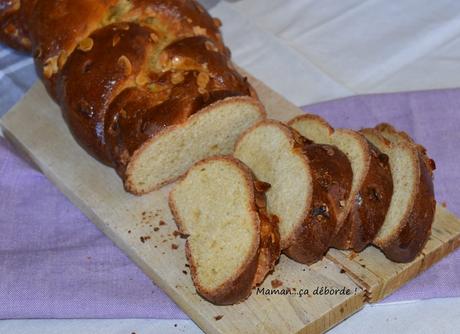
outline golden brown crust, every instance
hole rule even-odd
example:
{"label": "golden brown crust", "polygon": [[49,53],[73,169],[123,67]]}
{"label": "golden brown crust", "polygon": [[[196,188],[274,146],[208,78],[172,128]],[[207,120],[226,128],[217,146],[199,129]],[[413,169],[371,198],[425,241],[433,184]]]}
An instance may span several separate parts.
{"label": "golden brown crust", "polygon": [[[192,168],[196,168],[212,161],[218,160],[225,161],[238,167],[242,175],[246,181],[250,196],[250,200],[248,206],[254,218],[255,236],[253,243],[252,250],[248,257],[235,273],[232,278],[228,280],[215,289],[211,290],[201,284],[197,275],[197,268],[187,240],[186,245],[186,256],[190,265],[192,279],[196,288],[198,293],[204,298],[217,305],[228,305],[242,302],[250,296],[253,287],[261,283],[268,273],[274,269],[275,262],[278,260],[280,253],[278,228],[276,220],[265,213],[266,201],[264,193],[268,188],[266,184],[257,180],[250,169],[240,161],[230,156],[215,157],[207,158],[198,162],[184,175],[180,177],[179,181],[185,179]],[[169,205],[179,231],[188,235],[173,199],[174,190],[172,190],[169,196]]]}
{"label": "golden brown crust", "polygon": [[338,222],[336,217],[345,209],[343,204],[347,201],[351,188],[353,175],[349,161],[345,154],[332,145],[316,144],[298,134],[295,130],[291,129],[296,142],[295,148],[307,157],[312,176],[313,186],[311,205],[306,216],[303,221],[296,230],[292,242],[288,248],[284,250],[284,253],[296,261],[306,264],[310,264],[320,260],[328,250]]}
{"label": "golden brown crust", "polygon": [[436,208],[436,202],[434,196],[433,184],[431,174],[431,168],[423,161],[423,157],[419,154],[418,158],[420,166],[419,186],[413,204],[411,211],[401,223],[400,227],[394,237],[384,242],[380,246],[386,257],[395,262],[410,262],[418,256],[424,247],[429,238]]}
{"label": "golden brown crust", "polygon": [[49,93],[60,105],[73,136],[86,151],[105,164],[116,167],[119,174],[123,176],[130,156],[147,140],[165,127],[183,122],[190,116],[206,106],[230,96],[257,96],[245,78],[241,77],[231,63],[229,50],[224,45],[219,28],[220,21],[212,18],[196,0],[62,0],[58,1],[38,0],[0,0],[0,40],[18,48],[33,51],[37,70]]}
{"label": "golden brown crust", "polygon": [[297,131],[278,121],[267,119],[257,123],[245,131],[235,145],[236,149],[252,131],[258,127],[267,125],[275,127],[284,133],[291,146],[292,153],[300,157],[306,167],[306,171],[311,172],[312,184],[312,195],[305,204],[305,211],[297,225],[281,244],[284,253],[293,259],[301,263],[310,264],[321,259],[328,249],[337,224],[337,215],[343,212],[343,202],[347,200],[351,188],[352,176],[351,166],[346,156],[334,146],[326,145],[317,145],[300,135]]}
{"label": "golden brown crust", "polygon": [[344,215],[338,217],[338,228],[332,241],[330,246],[340,249],[352,249],[356,251],[360,251],[370,244],[379,230],[384,221],[392,195],[392,180],[387,157],[383,154],[360,134],[354,131],[347,129],[334,129],[323,119],[320,116],[308,114],[299,116],[290,121],[289,124],[304,120],[310,121],[319,122],[320,126],[327,130],[329,136],[338,136],[338,140],[343,135],[354,138],[357,144],[364,154],[364,160],[359,162],[363,164],[363,171],[360,176],[354,175],[354,186],[351,191],[350,196],[353,200],[347,201],[346,206],[343,211]]}
{"label": "golden brown crust", "polygon": [[[92,47],[88,49],[77,49],[69,57],[59,76],[59,80],[57,84],[58,100],[62,108],[64,117],[72,133],[79,144],[95,157],[107,164],[112,164],[106,145],[106,135],[105,130],[106,114],[112,100],[127,86],[133,85],[136,77],[148,60],[147,56],[154,44],[150,37],[151,30],[136,24],[114,24],[98,30],[88,38],[92,41]],[[118,37],[118,47],[112,47],[114,36]]]}
{"label": "golden brown crust", "polygon": [[436,208],[432,175],[435,168],[434,161],[429,158],[424,147],[415,143],[407,133],[398,131],[389,124],[383,123],[378,125],[375,129],[384,135],[387,134],[400,143],[400,144],[409,146],[414,153],[413,162],[418,173],[416,189],[413,194],[409,194],[412,198],[411,202],[404,218],[400,223],[398,229],[392,236],[377,244],[378,247],[382,249],[386,257],[395,262],[409,262],[415,259],[419,255],[429,238]]}
{"label": "golden brown crust", "polygon": [[32,44],[30,38],[29,27],[27,23],[37,0],[4,0],[0,2],[0,42],[18,50],[25,52],[30,52],[32,49]]}
{"label": "golden brown crust", "polygon": [[146,87],[131,87],[122,92],[111,104],[105,119],[106,136],[109,152],[119,174],[123,175],[130,156],[147,140],[169,126],[183,122],[203,108],[227,97],[250,96],[251,92],[246,80],[228,66],[228,61],[222,54],[205,48],[211,42],[203,36],[198,36],[176,41],[163,50],[162,55],[163,72],[154,78],[150,74],[152,88]]}
{"label": "golden brown crust", "polygon": [[[79,43],[100,28],[116,23],[132,23],[151,28],[160,39],[172,40],[189,36],[204,35],[216,42],[223,53],[227,54],[218,28],[210,16],[194,1],[166,0],[106,0],[102,1],[84,0],[60,0],[57,5],[54,1],[36,0],[31,18],[25,23],[29,28],[31,32],[32,45],[37,65],[38,73],[42,76],[51,96],[56,97],[54,82],[67,57],[78,47]],[[159,41],[163,44],[170,44],[166,41]]]}
{"label": "golden brown crust", "polygon": [[[314,114],[304,114],[293,118],[288,123],[288,125],[293,126],[297,122],[301,122],[303,121],[319,123],[320,127],[326,130],[326,135],[331,136],[335,135],[336,131],[326,120],[319,116]],[[352,207],[352,202],[346,199],[345,207],[337,213],[337,219],[336,228],[334,234],[338,234],[342,227]],[[363,146],[365,144],[365,140],[355,132],[351,130],[345,129],[338,129],[337,131],[351,136],[356,137],[357,141],[362,142]],[[356,197],[356,189],[351,188],[349,197]]]}
{"label": "golden brown crust", "polygon": [[258,254],[258,259],[256,273],[254,277],[253,286],[260,285],[268,274],[273,271],[275,264],[279,259],[281,250],[280,243],[280,237],[278,225],[279,221],[277,217],[269,214],[266,208],[266,201],[265,192],[270,188],[270,184],[263,182],[257,180],[253,174],[254,182],[253,181],[254,186],[255,202],[259,218],[260,226],[260,240]]}
{"label": "golden brown crust", "polygon": [[331,246],[340,249],[351,249],[357,252],[361,251],[373,241],[383,223],[390,204],[393,191],[393,183],[387,155],[383,154],[380,150],[367,140],[368,152],[370,159],[365,178],[364,179],[350,211],[345,221],[340,230],[332,241]]}

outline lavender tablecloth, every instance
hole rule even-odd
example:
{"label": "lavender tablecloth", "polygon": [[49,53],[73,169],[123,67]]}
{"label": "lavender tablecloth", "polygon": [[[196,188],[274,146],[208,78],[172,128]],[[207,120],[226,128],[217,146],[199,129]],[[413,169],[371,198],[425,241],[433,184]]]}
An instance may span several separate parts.
{"label": "lavender tablecloth", "polygon": [[[4,140],[0,140],[0,318],[186,318],[185,314],[158,288],[38,171],[25,160]],[[317,113],[327,118],[334,126],[357,128],[374,125],[383,121],[390,122],[407,131],[418,141],[424,144],[437,163],[436,180],[436,195],[439,202],[447,201],[448,209],[460,215],[460,197],[457,191],[460,185],[460,171],[458,167],[460,152],[460,89],[449,90],[360,96],[307,106],[305,110]],[[460,251],[456,251],[384,301],[394,301],[439,297],[460,296]]]}

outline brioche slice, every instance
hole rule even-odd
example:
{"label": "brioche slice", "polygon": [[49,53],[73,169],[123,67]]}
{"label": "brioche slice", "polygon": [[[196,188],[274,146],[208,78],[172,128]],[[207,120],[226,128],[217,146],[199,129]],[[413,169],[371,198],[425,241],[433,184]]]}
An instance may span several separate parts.
{"label": "brioche slice", "polygon": [[336,234],[331,242],[331,246],[340,249],[351,249],[355,251],[361,251],[372,242],[384,221],[391,199],[393,188],[392,178],[387,156],[383,154],[360,134],[354,131],[346,129],[334,129],[323,119],[316,115],[307,114],[295,118],[288,123],[302,135],[315,142],[333,145],[343,152],[349,159],[353,172],[352,188],[348,199],[344,204],[344,209],[338,219]]}
{"label": "brioche slice", "polygon": [[267,274],[272,271],[280,253],[277,221],[267,214],[264,193],[270,185],[256,180],[247,166],[232,157],[215,157],[203,160],[195,164],[178,182],[170,194],[169,201],[170,207],[180,232],[188,235],[186,243],[186,254],[191,270],[191,275],[197,292],[206,299],[216,304],[232,304],[243,301],[250,295],[253,287],[261,283]]}
{"label": "brioche slice", "polygon": [[[149,139],[133,137],[126,141],[134,147],[140,145],[129,159],[129,153],[125,154],[129,162],[122,161],[118,163],[118,172],[125,177],[125,187],[129,192],[140,195],[149,192],[175,180],[184,173],[194,163],[206,157],[231,153],[237,139],[242,132],[261,119],[265,118],[265,112],[260,102],[250,97],[231,97],[216,102],[192,115],[179,124],[167,126]],[[118,155],[123,158],[123,154]]]}
{"label": "brioche slice", "polygon": [[406,133],[399,132],[387,124],[382,124],[373,129],[365,129],[361,131],[372,143],[389,156],[389,161],[393,177],[394,189],[389,209],[383,225],[373,243],[382,250],[386,257],[395,262],[410,262],[421,252],[429,237],[436,207],[432,178],[432,172],[435,168],[434,162],[427,156],[424,148],[414,143]]}
{"label": "brioche slice", "polygon": [[235,149],[234,156],[250,167],[258,179],[269,183],[271,187],[266,193],[268,211],[278,217],[281,241],[281,247],[286,255],[299,262],[309,264],[320,260],[327,250],[337,224],[337,215],[340,215],[343,209],[341,205],[348,197],[352,180],[352,171],[348,160],[345,155],[334,147],[327,145],[319,145],[313,144],[301,136],[295,131],[282,123],[271,120],[265,120],[255,125],[246,131],[237,142]]}

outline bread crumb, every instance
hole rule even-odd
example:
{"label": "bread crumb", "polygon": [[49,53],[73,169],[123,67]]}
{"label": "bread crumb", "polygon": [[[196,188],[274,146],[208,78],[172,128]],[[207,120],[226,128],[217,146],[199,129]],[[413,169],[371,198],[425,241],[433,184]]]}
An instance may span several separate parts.
{"label": "bread crumb", "polygon": [[154,230],[155,232],[159,231],[159,227],[155,227]]}
{"label": "bread crumb", "polygon": [[348,257],[351,261],[352,260],[358,255],[356,252],[352,251]]}
{"label": "bread crumb", "polygon": [[176,244],[171,244],[171,248],[174,250],[178,249],[179,246]]}
{"label": "bread crumb", "polygon": [[149,236],[141,236],[140,239],[141,242],[144,243],[146,243],[144,242],[148,240],[152,238]]}
{"label": "bread crumb", "polygon": [[283,282],[282,281],[278,279],[275,279],[271,281],[271,284],[272,288],[277,288],[282,286],[283,284]]}
{"label": "bread crumb", "polygon": [[162,226],[167,224],[162,220],[160,220],[159,225]]}
{"label": "bread crumb", "polygon": [[131,230],[128,230],[128,234],[131,234]]}
{"label": "bread crumb", "polygon": [[189,237],[189,234],[186,234],[181,232],[177,230],[176,229],[173,233],[174,238],[175,237],[179,236],[181,237],[179,238],[186,239]]}
{"label": "bread crumb", "polygon": [[447,208],[447,204],[444,200],[441,204],[441,205],[443,208]]}
{"label": "bread crumb", "polygon": [[342,274],[346,272],[343,268],[342,270],[341,268],[340,273],[342,273]]}
{"label": "bread crumb", "polygon": [[218,315],[213,318],[217,321],[218,321],[222,319],[223,317],[223,315]]}
{"label": "bread crumb", "polygon": [[186,270],[184,270],[181,272],[185,275],[187,275],[188,274]]}

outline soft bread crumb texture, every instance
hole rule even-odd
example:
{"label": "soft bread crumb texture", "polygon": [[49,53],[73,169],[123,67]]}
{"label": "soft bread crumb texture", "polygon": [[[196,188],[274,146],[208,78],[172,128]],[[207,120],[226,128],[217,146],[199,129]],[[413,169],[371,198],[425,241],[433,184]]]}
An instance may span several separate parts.
{"label": "soft bread crumb texture", "polygon": [[216,104],[210,109],[192,116],[184,125],[162,133],[142,146],[129,164],[126,183],[128,188],[137,193],[144,193],[155,189],[168,182],[172,181],[184,173],[193,163],[210,156],[230,154],[233,150],[236,140],[241,133],[264,116],[258,105],[251,102],[239,101],[235,103],[228,103]]}
{"label": "soft bread crumb texture", "polygon": [[196,268],[196,277],[200,285],[209,290],[216,289],[222,284],[232,279],[237,272],[253,255],[258,232],[257,226],[254,222],[255,217],[250,205],[253,195],[250,191],[247,181],[238,167],[222,160],[214,160],[204,164],[198,164],[191,169],[183,180],[179,182],[171,195],[184,232],[190,235],[187,240]]}
{"label": "soft bread crumb texture", "polygon": [[399,227],[411,208],[411,201],[414,199],[408,194],[415,194],[417,190],[417,182],[419,178],[419,172],[414,163],[417,159],[415,152],[408,146],[396,140],[392,143],[388,143],[380,136],[370,131],[363,132],[368,140],[370,141],[389,157],[389,162],[393,180],[393,193],[388,211],[386,215],[385,220],[374,241],[378,245],[383,244],[397,233]]}
{"label": "soft bread crumb texture", "polygon": [[350,162],[352,168],[353,174],[352,186],[349,199],[346,206],[350,208],[350,202],[354,200],[360,189],[363,181],[366,175],[368,166],[366,164],[368,160],[366,148],[363,144],[362,137],[358,134],[350,130],[342,129],[337,129],[331,133],[330,128],[327,124],[314,118],[300,118],[289,124],[303,136],[319,144],[326,144],[335,146],[345,154]]}
{"label": "soft bread crumb texture", "polygon": [[262,123],[245,133],[238,142],[235,151],[234,156],[250,167],[259,180],[269,183],[272,187],[266,192],[268,212],[279,217],[279,228],[282,248],[288,247],[289,239],[298,227],[304,220],[310,204],[312,193],[312,182],[310,170],[304,156],[300,153],[293,150],[293,144],[287,134],[277,126],[267,122]]}

